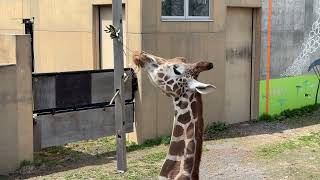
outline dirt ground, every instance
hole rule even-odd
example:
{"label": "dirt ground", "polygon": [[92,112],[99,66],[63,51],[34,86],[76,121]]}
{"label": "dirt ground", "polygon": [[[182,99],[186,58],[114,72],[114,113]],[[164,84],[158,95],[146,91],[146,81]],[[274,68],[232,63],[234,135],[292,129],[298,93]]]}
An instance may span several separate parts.
{"label": "dirt ground", "polygon": [[[320,179],[320,112],[319,110],[311,114],[297,118],[285,119],[284,121],[243,123],[230,126],[228,129],[213,136],[213,139],[207,140],[204,144],[204,149],[200,172],[201,179],[207,180],[218,179],[294,179]],[[37,165],[32,164],[24,166],[14,174],[9,177],[9,179],[118,179],[156,179],[164,159],[168,146],[162,145],[134,151],[128,153],[128,171],[124,174],[118,174],[115,169],[116,165],[114,154],[108,149],[101,150],[98,142],[91,141],[92,146],[83,146],[84,143],[78,144],[68,147],[68,156],[59,157],[65,150],[55,152],[55,161],[47,161]]]}

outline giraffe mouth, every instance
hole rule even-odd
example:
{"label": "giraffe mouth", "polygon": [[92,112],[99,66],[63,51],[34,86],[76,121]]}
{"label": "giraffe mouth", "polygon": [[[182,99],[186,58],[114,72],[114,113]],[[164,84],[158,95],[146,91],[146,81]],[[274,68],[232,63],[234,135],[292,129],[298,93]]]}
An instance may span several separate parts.
{"label": "giraffe mouth", "polygon": [[137,67],[142,68],[146,65],[145,64],[148,60],[147,56],[142,52],[137,51],[133,53],[133,62]]}

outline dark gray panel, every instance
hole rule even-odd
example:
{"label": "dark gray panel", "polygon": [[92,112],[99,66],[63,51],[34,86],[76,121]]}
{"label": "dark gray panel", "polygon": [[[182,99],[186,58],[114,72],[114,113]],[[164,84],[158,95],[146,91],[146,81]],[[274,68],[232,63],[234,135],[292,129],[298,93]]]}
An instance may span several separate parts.
{"label": "dark gray panel", "polygon": [[[110,72],[106,73],[100,73],[92,74],[92,81],[91,79],[92,85],[92,103],[94,103],[110,102],[110,101],[114,95],[114,74],[113,72]],[[131,75],[127,81],[126,80],[125,87],[125,92],[124,97],[125,95],[125,100],[129,100],[133,99],[132,88],[132,79]]]}
{"label": "dark gray panel", "polygon": [[[98,72],[92,71],[85,71],[83,72],[53,73],[43,74],[35,74],[33,77],[33,87],[34,105],[34,109],[37,113],[49,110],[55,109],[63,109],[72,107],[89,107],[94,104],[101,103],[108,103],[112,98],[114,94],[114,71],[102,71]],[[128,101],[133,100],[133,94],[132,90],[133,78],[130,76],[125,84],[125,100]]]}
{"label": "dark gray panel", "polygon": [[[41,137],[41,148],[65,144],[67,143],[84,140],[95,139],[101,137],[110,136],[115,134],[115,120],[114,107],[109,107],[104,110],[100,109],[87,110],[72,112],[64,113],[53,115],[43,115],[37,117],[37,124],[40,128],[40,133],[38,133]],[[126,121],[125,128],[127,133],[133,131],[133,115],[134,105],[129,103],[126,107]]]}
{"label": "dark gray panel", "polygon": [[44,77],[33,77],[33,94],[34,108],[35,110],[40,109],[49,109],[53,107],[56,107],[56,100],[55,95],[56,97],[55,86],[55,77],[53,76],[50,77],[46,76]]}
{"label": "dark gray panel", "polygon": [[64,74],[56,76],[56,108],[60,108],[71,107],[81,106],[91,104],[91,75],[89,74]]}
{"label": "dark gray panel", "polygon": [[92,91],[91,89],[92,95],[92,102],[94,103],[109,102],[113,96],[114,92],[114,84],[113,86],[114,81],[113,77],[113,72],[111,73],[102,73],[92,74],[92,80],[91,78],[92,86]]}

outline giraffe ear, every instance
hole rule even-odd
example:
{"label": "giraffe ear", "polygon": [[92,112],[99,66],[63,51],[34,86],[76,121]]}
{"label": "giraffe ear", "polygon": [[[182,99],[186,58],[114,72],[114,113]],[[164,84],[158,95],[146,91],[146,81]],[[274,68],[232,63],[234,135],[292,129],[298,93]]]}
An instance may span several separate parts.
{"label": "giraffe ear", "polygon": [[212,92],[217,88],[214,85],[202,83],[198,81],[193,79],[194,80],[189,81],[188,84],[189,88],[198,92],[201,94],[207,94]]}

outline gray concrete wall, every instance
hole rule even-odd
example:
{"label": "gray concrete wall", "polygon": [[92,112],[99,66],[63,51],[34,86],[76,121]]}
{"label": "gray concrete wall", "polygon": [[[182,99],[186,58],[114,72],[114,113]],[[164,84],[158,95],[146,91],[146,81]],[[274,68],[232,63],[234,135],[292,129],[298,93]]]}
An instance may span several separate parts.
{"label": "gray concrete wall", "polygon": [[32,160],[33,156],[33,133],[32,110],[31,66],[31,54],[30,37],[25,35],[0,35],[0,58],[0,62],[8,62],[0,64],[0,80],[1,84],[0,89],[0,163],[0,174],[6,174],[16,169],[23,160]]}
{"label": "gray concrete wall", "polygon": [[[313,22],[317,20],[318,16],[317,12],[319,12],[320,2],[317,0],[273,0],[272,30],[271,65],[271,77],[276,78],[280,77],[280,74],[284,72],[293,62],[298,56],[301,51],[301,48],[305,38],[307,37],[312,26]],[[268,12],[268,0],[262,0],[262,28],[261,61],[261,78],[265,79],[266,72],[265,70],[266,60],[267,38]],[[315,51],[310,57],[309,62],[316,59],[320,57],[320,53]]]}

